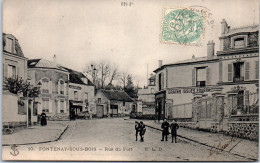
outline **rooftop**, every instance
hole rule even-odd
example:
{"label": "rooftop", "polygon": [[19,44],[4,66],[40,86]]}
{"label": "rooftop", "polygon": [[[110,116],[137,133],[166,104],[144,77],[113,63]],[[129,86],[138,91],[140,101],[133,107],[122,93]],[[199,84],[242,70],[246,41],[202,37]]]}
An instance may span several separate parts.
{"label": "rooftop", "polygon": [[129,102],[134,102],[132,98],[131,100],[131,98],[125,91],[117,90],[99,90],[110,100],[120,101]]}
{"label": "rooftop", "polygon": [[[11,34],[9,34],[3,33],[2,37],[3,41],[3,51],[11,53],[21,57],[24,57],[24,55],[22,51],[21,47],[16,37]],[[14,44],[15,48],[14,52],[11,52],[4,49],[6,48],[4,48],[6,44],[6,37],[12,38],[14,40]]]}
{"label": "rooftop", "polygon": [[29,59],[27,63],[29,69],[30,68],[44,68],[51,69],[55,69],[67,72],[67,70],[65,69],[60,65],[54,62],[49,61],[44,59]]}

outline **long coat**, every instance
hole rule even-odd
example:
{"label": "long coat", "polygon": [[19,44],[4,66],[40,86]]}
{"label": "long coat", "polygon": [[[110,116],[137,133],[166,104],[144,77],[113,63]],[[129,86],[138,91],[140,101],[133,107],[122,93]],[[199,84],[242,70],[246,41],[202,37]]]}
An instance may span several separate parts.
{"label": "long coat", "polygon": [[161,126],[161,127],[163,130],[163,134],[168,135],[169,133],[169,126],[170,126],[168,122],[166,121],[167,122],[163,122]]}
{"label": "long coat", "polygon": [[170,127],[171,131],[171,132],[173,135],[177,135],[177,131],[179,127],[180,126],[176,123],[172,123]]}

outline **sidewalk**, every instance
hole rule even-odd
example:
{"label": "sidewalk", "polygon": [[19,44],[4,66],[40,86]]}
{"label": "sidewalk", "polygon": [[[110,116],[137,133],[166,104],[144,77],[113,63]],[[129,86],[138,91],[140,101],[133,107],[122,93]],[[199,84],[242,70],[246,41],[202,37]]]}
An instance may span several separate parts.
{"label": "sidewalk", "polygon": [[20,129],[16,131],[12,134],[8,135],[2,135],[2,145],[5,146],[16,144],[17,145],[25,145],[32,144],[45,143],[55,141],[59,139],[62,134],[66,129],[68,125],[67,126],[67,122],[53,121],[48,121],[48,125],[46,126],[42,126],[38,125],[30,127],[31,128]]}
{"label": "sidewalk", "polygon": [[[254,160],[258,160],[258,155],[259,157],[258,150],[258,142],[244,139],[236,138],[232,138],[231,136],[227,136],[222,134],[206,132],[202,131],[194,130],[180,127],[177,132],[178,136],[187,140],[208,146],[211,148],[213,153],[215,151],[214,155],[215,154],[217,153],[217,148],[220,153],[221,151],[219,150],[223,149],[228,152],[229,151],[233,154],[248,158]],[[161,123],[155,122],[156,121],[143,120],[144,124],[151,127],[162,130],[161,129]],[[171,140],[171,136],[172,135],[167,136],[170,137],[169,140]]]}

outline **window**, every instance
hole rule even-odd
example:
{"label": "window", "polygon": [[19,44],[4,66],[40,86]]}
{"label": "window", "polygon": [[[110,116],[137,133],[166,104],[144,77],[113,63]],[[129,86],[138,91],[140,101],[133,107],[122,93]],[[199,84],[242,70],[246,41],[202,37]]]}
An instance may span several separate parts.
{"label": "window", "polygon": [[43,98],[42,101],[42,110],[43,110],[47,113],[49,113],[49,99],[47,98]]}
{"label": "window", "polygon": [[64,100],[60,100],[60,113],[64,113]]}
{"label": "window", "polygon": [[234,70],[233,69],[234,78],[234,82],[239,81],[243,81],[244,79],[244,63],[242,62],[237,62],[239,63],[235,63],[233,64]]}
{"label": "window", "polygon": [[60,88],[60,94],[64,94],[64,81],[62,80],[60,80],[60,86],[59,84]]}
{"label": "window", "polygon": [[202,87],[206,86],[206,68],[204,67],[202,68],[197,68],[196,76],[197,74],[196,79],[197,79],[196,86]]}
{"label": "window", "polygon": [[45,78],[46,79],[42,79],[42,88],[41,86],[42,90],[42,93],[49,93],[49,80]]}
{"label": "window", "polygon": [[125,101],[123,101],[123,106],[125,106]]}
{"label": "window", "polygon": [[16,77],[16,66],[10,65],[8,65],[8,69],[7,70],[8,72],[7,73],[9,78],[13,78]]}
{"label": "window", "polygon": [[78,91],[74,91],[74,100],[78,100]]}
{"label": "window", "polygon": [[234,48],[244,48],[245,46],[245,41],[243,36],[242,38],[238,38],[234,39]]}
{"label": "window", "polygon": [[98,103],[101,103],[101,98],[98,98]]}
{"label": "window", "polygon": [[155,81],[152,79],[148,80],[150,81],[149,85],[155,85]]}
{"label": "window", "polygon": [[13,51],[13,39],[7,37],[6,39],[6,43],[5,50],[12,53]]}

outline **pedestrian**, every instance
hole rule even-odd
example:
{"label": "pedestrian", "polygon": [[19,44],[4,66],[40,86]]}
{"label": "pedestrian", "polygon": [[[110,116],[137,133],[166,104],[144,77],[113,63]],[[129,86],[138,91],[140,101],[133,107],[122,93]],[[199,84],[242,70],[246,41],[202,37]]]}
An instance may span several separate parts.
{"label": "pedestrian", "polygon": [[173,144],[173,139],[175,139],[175,143],[177,143],[177,138],[176,140],[177,135],[177,131],[179,127],[179,126],[173,119],[173,122],[170,126],[172,138],[172,142]]}
{"label": "pedestrian", "polygon": [[162,140],[160,141],[164,141],[164,137],[166,141],[168,141],[167,138],[167,137],[169,133],[169,125],[170,127],[169,123],[168,123],[166,118],[165,117],[161,126],[162,130],[163,128],[162,133]]}
{"label": "pedestrian", "polygon": [[42,110],[42,112],[40,116],[41,118],[41,126],[46,126],[47,124],[47,122],[45,110]]}
{"label": "pedestrian", "polygon": [[89,117],[91,121],[92,118],[92,110],[89,110]]}
{"label": "pedestrian", "polygon": [[138,139],[138,134],[140,129],[140,125],[137,120],[136,122],[135,120],[135,124],[136,136],[136,142]]}
{"label": "pedestrian", "polygon": [[141,120],[139,127],[139,131],[141,139],[140,141],[143,142],[144,140],[144,135],[146,131],[145,125],[144,125],[142,121]]}

